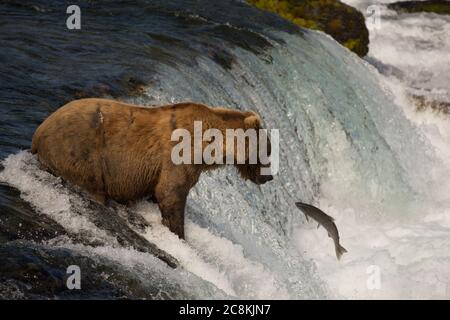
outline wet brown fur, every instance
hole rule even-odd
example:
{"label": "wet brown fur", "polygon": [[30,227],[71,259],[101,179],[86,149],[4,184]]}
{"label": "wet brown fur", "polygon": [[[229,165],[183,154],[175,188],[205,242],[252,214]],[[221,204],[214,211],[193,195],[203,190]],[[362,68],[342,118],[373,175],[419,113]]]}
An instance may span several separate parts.
{"label": "wet brown fur", "polygon": [[[204,131],[209,128],[217,128],[225,134],[225,129],[252,128],[258,129],[261,125],[261,120],[255,113],[221,108],[212,108],[205,105],[193,103],[185,103],[149,108],[133,105],[111,100],[91,98],[72,101],[51,114],[38,128],[33,136],[32,153],[37,153],[39,161],[52,173],[86,190],[98,201],[104,204],[108,198],[124,204],[150,195],[160,206],[164,224],[172,231],[184,239],[184,212],[186,200],[189,191],[197,182],[201,173],[218,166],[205,164],[191,165],[174,165],[171,160],[171,149],[177,142],[171,142],[171,134],[175,128],[184,128],[190,131],[193,137],[193,121],[202,121]],[[238,165],[237,167],[243,178],[252,180],[256,183],[263,183],[269,179],[260,179],[258,165]]]}

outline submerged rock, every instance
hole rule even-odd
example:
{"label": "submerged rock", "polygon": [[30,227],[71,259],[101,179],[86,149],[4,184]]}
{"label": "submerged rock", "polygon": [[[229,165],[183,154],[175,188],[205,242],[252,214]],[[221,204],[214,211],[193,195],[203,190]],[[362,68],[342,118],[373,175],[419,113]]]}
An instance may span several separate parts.
{"label": "submerged rock", "polygon": [[[203,298],[211,294],[216,294],[222,298],[227,297],[205,283],[195,294],[193,289],[182,283],[194,280],[192,275],[179,276],[174,271],[155,259],[154,263],[149,263],[138,272],[132,268],[105,257],[80,252],[66,248],[61,248],[39,245],[26,241],[15,241],[0,245],[0,295],[0,299],[145,299],[188,299]],[[66,282],[71,273],[67,273],[67,268],[72,265],[80,267],[80,289],[69,289]]]}
{"label": "submerged rock", "polygon": [[450,115],[450,103],[445,101],[440,101],[431,99],[428,97],[421,95],[411,95],[410,98],[412,101],[416,106],[417,111],[420,111],[431,110],[434,112],[447,115]]}
{"label": "submerged rock", "polygon": [[[17,161],[10,159],[3,162],[5,168],[1,175],[2,183],[0,191],[4,195],[0,201],[1,212],[0,217],[0,243],[20,239],[28,240],[40,243],[63,235],[75,242],[91,246],[114,245],[152,254],[166,263],[170,267],[175,268],[179,265],[177,260],[169,254],[161,250],[154,244],[148,241],[141,235],[149,225],[145,222],[143,218],[130,211],[128,207],[113,203],[107,206],[102,205],[92,200],[89,195],[79,188],[68,183],[46,171],[40,169],[37,158],[26,151],[22,151]],[[24,174],[29,184],[36,184],[41,186],[52,185],[59,191],[50,196],[45,196],[42,200],[46,201],[50,198],[51,204],[58,203],[58,206],[44,212],[38,208],[33,208],[23,201],[24,197],[30,196],[30,189],[22,190],[23,184],[16,185],[18,172]],[[67,222],[77,217],[84,217],[83,223],[75,224]],[[91,223],[96,230],[91,230],[82,224]],[[22,191],[20,192],[5,184],[10,184]]]}
{"label": "submerged rock", "polygon": [[154,244],[149,242],[133,230],[130,226],[142,231],[149,226],[144,220],[143,218],[130,211],[126,206],[119,205],[114,203],[115,208],[101,205],[87,198],[89,217],[92,222],[98,227],[106,231],[115,237],[120,245],[124,247],[132,247],[138,251],[152,254],[166,263],[170,267],[175,268],[179,266],[178,262],[174,257],[160,249]]}
{"label": "submerged rock", "polygon": [[51,239],[57,236],[68,235],[62,226],[46,216],[42,214],[36,213],[30,205],[19,197],[20,192],[14,188],[4,185],[0,185],[0,191],[2,194],[2,198],[0,202],[0,244],[10,241],[17,240],[26,240],[39,242]]}

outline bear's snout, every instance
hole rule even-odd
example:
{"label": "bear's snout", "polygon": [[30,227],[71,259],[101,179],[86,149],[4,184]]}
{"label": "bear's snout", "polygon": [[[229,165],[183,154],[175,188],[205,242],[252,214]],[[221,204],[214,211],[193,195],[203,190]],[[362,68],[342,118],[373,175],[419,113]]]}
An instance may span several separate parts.
{"label": "bear's snout", "polygon": [[271,175],[260,175],[262,176],[258,176],[257,181],[258,184],[260,185],[265,184],[265,183],[273,180],[273,176]]}

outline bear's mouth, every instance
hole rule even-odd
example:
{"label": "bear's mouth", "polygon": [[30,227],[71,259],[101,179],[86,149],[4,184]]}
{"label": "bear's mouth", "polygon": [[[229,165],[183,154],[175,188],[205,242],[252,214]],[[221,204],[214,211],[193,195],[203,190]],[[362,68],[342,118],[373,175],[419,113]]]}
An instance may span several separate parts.
{"label": "bear's mouth", "polygon": [[262,176],[258,176],[256,180],[256,183],[259,185],[265,184],[265,183],[273,180],[273,176],[271,175],[260,175]]}

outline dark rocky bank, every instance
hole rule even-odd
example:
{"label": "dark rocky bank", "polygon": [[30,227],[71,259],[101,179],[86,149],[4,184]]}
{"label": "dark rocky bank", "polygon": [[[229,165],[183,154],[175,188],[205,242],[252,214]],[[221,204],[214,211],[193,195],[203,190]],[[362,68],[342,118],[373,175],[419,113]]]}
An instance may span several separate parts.
{"label": "dark rocky bank", "polygon": [[322,31],[330,35],[337,41],[357,54],[362,57],[368,53],[369,35],[363,14],[356,9],[341,2],[336,0],[248,0],[248,2],[261,9],[273,12],[287,19],[300,26],[308,28]]}
{"label": "dark rocky bank", "polygon": [[424,12],[440,14],[450,15],[450,1],[436,0],[430,0],[428,1],[409,1],[392,3],[388,5],[388,9],[389,8],[398,12],[403,13],[415,13]]}

